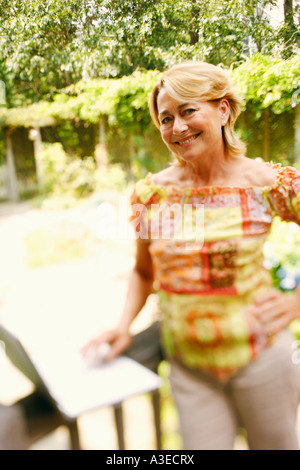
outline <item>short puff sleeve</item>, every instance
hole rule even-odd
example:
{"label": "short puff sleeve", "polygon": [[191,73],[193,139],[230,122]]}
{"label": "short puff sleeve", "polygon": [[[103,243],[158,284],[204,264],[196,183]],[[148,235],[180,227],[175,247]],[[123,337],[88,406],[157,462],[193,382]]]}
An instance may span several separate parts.
{"label": "short puff sleeve", "polygon": [[279,216],[282,220],[295,222],[300,225],[300,171],[295,168],[290,166],[282,167],[278,164],[279,169],[276,180],[272,186],[265,188],[265,197],[267,200],[274,216]]}
{"label": "short puff sleeve", "polygon": [[150,239],[150,234],[151,232],[149,216],[149,210],[152,204],[158,203],[160,199],[159,190],[153,183],[151,179],[151,173],[149,173],[146,178],[141,180],[136,183],[130,199],[131,210],[131,214],[129,220],[134,230],[135,236],[146,241]]}

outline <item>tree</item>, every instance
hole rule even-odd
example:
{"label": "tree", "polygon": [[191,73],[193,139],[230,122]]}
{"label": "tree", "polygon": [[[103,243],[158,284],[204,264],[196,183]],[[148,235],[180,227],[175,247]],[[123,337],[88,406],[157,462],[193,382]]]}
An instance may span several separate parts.
{"label": "tree", "polygon": [[[295,23],[295,16],[294,4],[293,0],[284,0],[284,24],[280,32],[282,36],[284,45],[284,57],[286,58],[290,57],[293,53],[295,45],[299,50],[300,44],[300,34],[299,29]],[[297,7],[296,11],[299,9]],[[299,7],[299,4],[296,6]]]}
{"label": "tree", "polygon": [[83,8],[80,0],[53,1],[43,2],[39,0],[31,0],[24,2],[17,0],[2,0],[0,5],[1,27],[1,71],[7,84],[7,99],[9,105],[16,105],[39,100],[44,96],[50,96],[56,89],[66,86],[81,77],[77,62],[80,50],[75,51],[74,42]]}
{"label": "tree", "polygon": [[[176,0],[47,0],[0,0],[0,80],[5,81],[9,108],[44,99],[51,100],[58,89],[66,88],[82,79],[87,81],[94,78],[117,78],[131,74],[136,70],[162,70],[178,61],[197,58],[214,63],[236,66],[257,51],[267,54],[279,50],[287,50],[287,42],[291,54],[296,53],[297,33],[287,27],[274,29],[265,10],[277,4],[276,0]],[[290,0],[286,0],[286,25],[298,25],[298,9],[294,7]],[[287,39],[284,32],[290,31]]]}

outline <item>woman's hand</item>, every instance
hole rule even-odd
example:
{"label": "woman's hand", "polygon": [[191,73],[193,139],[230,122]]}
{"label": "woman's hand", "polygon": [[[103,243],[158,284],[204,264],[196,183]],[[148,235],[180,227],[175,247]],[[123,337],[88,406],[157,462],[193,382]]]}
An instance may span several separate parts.
{"label": "woman's hand", "polygon": [[300,318],[300,291],[295,291],[292,295],[287,295],[275,289],[273,289],[254,299],[253,305],[249,308],[248,312],[252,315],[263,328],[267,335],[272,335],[277,333],[287,327],[291,322],[297,318]]}
{"label": "woman's hand", "polygon": [[[121,354],[130,346],[132,339],[131,334],[126,330],[116,328],[104,332],[98,336],[90,340],[81,348],[81,352],[82,356],[91,360],[96,361],[100,359],[100,355],[102,360],[107,361],[114,359]],[[104,349],[104,354],[101,354],[101,350],[106,344],[107,348]]]}

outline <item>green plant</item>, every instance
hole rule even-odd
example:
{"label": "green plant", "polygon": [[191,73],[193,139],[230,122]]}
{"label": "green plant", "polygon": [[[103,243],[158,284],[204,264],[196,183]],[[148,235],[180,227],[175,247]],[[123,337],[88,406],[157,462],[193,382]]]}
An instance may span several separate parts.
{"label": "green plant", "polygon": [[162,361],[159,366],[158,372],[162,380],[162,385],[160,389],[161,407],[162,435],[163,449],[182,449],[182,440],[179,431],[179,422],[178,413],[172,397],[169,378],[170,372],[170,364],[166,361]]}
{"label": "green plant", "polygon": [[[268,268],[270,269],[273,281],[273,286],[277,289],[285,292],[288,294],[296,288],[300,281],[300,227],[294,223],[281,221],[279,218],[275,218],[273,222],[272,228],[264,249]],[[290,327],[296,338],[300,340],[300,320],[294,320]]]}
{"label": "green plant", "polygon": [[68,156],[59,142],[53,144],[43,144],[42,149],[38,156],[40,164],[41,180],[41,185],[40,192],[48,196],[67,196],[77,198],[86,196],[92,193],[95,187],[95,171],[96,167],[94,159],[90,157],[83,158]]}
{"label": "green plant", "polygon": [[95,172],[95,191],[99,192],[109,190],[122,190],[126,187],[127,181],[127,176],[125,172],[119,164],[115,164],[113,165],[105,166],[98,168]]}

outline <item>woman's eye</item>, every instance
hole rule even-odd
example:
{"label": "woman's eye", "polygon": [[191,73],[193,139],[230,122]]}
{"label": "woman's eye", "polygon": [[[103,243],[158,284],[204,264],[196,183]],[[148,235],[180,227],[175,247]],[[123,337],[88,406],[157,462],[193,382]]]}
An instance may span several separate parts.
{"label": "woman's eye", "polygon": [[193,113],[194,111],[195,113],[195,109],[191,108],[187,108],[189,109],[184,110],[184,114],[189,115]]}
{"label": "woman's eye", "polygon": [[161,124],[167,124],[171,122],[171,118],[169,117],[164,117],[166,118],[162,119]]}

